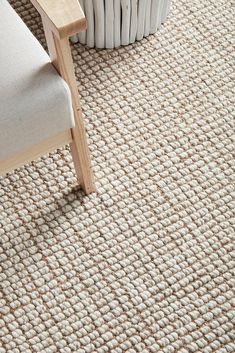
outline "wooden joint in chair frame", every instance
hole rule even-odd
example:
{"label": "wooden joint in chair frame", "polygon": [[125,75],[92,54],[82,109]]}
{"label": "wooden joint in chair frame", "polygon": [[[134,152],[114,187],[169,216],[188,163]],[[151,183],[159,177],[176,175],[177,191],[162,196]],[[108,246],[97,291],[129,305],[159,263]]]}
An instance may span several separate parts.
{"label": "wooden joint in chair frame", "polygon": [[67,83],[70,89],[74,113],[75,125],[71,130],[72,141],[70,143],[71,151],[78,180],[87,195],[95,190],[94,178],[91,167],[90,155],[87,143],[86,133],[81,114],[81,111],[76,82],[71,51],[68,37],[86,29],[86,20],[78,0],[30,0],[40,13],[42,20],[49,52],[52,63],[54,65],[58,72]]}

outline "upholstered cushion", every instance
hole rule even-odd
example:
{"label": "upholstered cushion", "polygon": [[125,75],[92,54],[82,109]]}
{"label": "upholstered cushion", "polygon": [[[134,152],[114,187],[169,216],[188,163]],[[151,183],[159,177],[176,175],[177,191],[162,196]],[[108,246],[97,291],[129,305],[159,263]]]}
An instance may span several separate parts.
{"label": "upholstered cushion", "polygon": [[39,43],[6,0],[1,0],[0,3],[0,161],[15,153],[28,148],[75,125],[74,121],[69,88],[65,82],[58,74],[50,62],[50,58]]}

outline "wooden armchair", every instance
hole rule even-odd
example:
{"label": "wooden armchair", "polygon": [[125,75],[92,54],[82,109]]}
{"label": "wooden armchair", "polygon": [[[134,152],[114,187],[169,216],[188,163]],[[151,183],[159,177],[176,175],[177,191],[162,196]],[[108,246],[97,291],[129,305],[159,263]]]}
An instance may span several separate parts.
{"label": "wooden armchair", "polygon": [[69,36],[86,29],[86,21],[78,0],[30,0],[41,15],[49,51],[49,57],[6,0],[1,0],[0,5],[0,130],[0,175],[4,174],[66,144],[70,144],[73,160],[79,183],[87,194],[93,192],[95,188],[85,130],[82,119],[69,41]]}

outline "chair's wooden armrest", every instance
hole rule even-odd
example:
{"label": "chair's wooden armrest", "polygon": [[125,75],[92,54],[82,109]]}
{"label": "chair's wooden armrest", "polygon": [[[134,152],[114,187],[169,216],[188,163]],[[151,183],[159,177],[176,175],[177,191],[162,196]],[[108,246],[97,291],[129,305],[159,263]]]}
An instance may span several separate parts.
{"label": "chair's wooden armrest", "polygon": [[42,17],[47,23],[51,28],[51,29],[58,38],[62,39],[70,36],[86,29],[86,21],[85,16],[82,10],[78,0],[31,0],[32,3],[38,11]]}

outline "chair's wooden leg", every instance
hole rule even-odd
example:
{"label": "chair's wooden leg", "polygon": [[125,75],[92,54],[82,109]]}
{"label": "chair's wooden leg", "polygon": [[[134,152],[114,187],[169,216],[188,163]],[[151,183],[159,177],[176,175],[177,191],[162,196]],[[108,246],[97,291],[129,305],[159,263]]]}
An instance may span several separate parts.
{"label": "chair's wooden leg", "polygon": [[70,88],[73,106],[75,123],[75,127],[71,129],[72,139],[70,146],[76,172],[79,182],[86,194],[88,194],[95,191],[94,179],[91,167],[90,155],[87,143],[86,133],[81,114],[80,104],[78,94],[71,52],[68,38],[59,39],[52,33],[45,20],[43,20],[43,24],[44,28],[50,55],[53,64],[60,74],[68,84]]}
{"label": "chair's wooden leg", "polygon": [[92,170],[91,165],[90,155],[87,143],[86,134],[84,126],[81,115],[81,111],[77,110],[74,114],[75,120],[75,128],[71,129],[73,141],[70,144],[71,151],[73,159],[74,165],[78,180],[83,189],[86,194],[88,194],[95,191],[95,186],[93,174]]}

